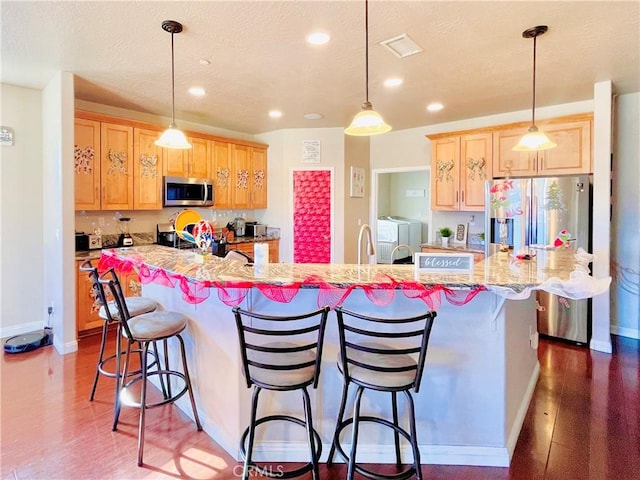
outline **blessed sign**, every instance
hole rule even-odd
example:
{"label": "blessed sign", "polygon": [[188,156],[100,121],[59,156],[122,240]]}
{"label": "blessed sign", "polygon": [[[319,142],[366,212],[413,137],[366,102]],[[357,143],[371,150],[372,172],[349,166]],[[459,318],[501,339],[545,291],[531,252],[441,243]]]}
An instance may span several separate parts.
{"label": "blessed sign", "polygon": [[415,265],[416,273],[424,272],[459,273],[469,273],[473,272],[474,258],[472,253],[463,253],[459,254],[453,253],[415,253]]}

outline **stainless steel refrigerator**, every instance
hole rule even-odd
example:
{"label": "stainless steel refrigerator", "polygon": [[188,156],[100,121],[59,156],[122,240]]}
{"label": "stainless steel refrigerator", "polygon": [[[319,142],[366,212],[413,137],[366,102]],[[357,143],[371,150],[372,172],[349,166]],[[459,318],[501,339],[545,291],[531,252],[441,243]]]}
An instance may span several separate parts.
{"label": "stainless steel refrigerator", "polygon": [[[592,175],[489,180],[486,185],[486,254],[490,255],[501,248],[509,248],[509,252],[514,255],[521,253],[535,253],[537,249],[570,248],[574,250],[580,247],[591,252],[592,184]],[[591,299],[574,300],[538,290],[537,294],[538,312],[538,332],[543,335],[559,338],[582,344],[588,343],[591,332],[590,318],[591,312]]]}

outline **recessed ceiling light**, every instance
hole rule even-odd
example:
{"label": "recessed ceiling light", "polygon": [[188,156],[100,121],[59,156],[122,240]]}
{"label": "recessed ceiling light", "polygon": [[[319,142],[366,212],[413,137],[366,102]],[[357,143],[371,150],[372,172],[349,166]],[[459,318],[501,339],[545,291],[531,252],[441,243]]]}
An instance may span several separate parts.
{"label": "recessed ceiling light", "polygon": [[322,119],[323,117],[323,115],[319,113],[308,113],[304,115],[304,118],[310,120],[315,120]]}
{"label": "recessed ceiling light", "polygon": [[402,79],[397,77],[393,77],[393,78],[386,79],[383,84],[387,87],[396,87],[402,84],[403,80]]}
{"label": "recessed ceiling light", "polygon": [[212,64],[211,63],[211,61],[206,59],[200,59],[199,62],[199,64],[204,66]]}
{"label": "recessed ceiling light", "polygon": [[204,88],[200,87],[190,87],[188,91],[191,95],[198,96],[204,96],[205,94],[206,93]]}
{"label": "recessed ceiling light", "polygon": [[272,118],[281,118],[282,116],[282,112],[278,110],[273,110],[269,112],[269,116]]}
{"label": "recessed ceiling light", "polygon": [[330,35],[324,32],[316,32],[309,34],[306,38],[307,42],[314,45],[323,45],[329,42],[330,38]]}
{"label": "recessed ceiling light", "polygon": [[427,106],[427,110],[431,112],[437,112],[443,109],[444,108],[443,104],[442,104],[438,102],[433,102],[435,103],[432,103]]}

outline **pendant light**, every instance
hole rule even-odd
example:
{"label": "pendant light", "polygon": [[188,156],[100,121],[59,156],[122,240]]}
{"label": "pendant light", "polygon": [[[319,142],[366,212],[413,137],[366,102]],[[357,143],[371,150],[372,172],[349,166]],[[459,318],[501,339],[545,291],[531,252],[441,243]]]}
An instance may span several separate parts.
{"label": "pendant light", "polygon": [[173,149],[188,149],[193,147],[187,140],[185,134],[176,127],[175,120],[175,104],[174,53],[174,34],[182,32],[183,26],[179,22],[171,20],[167,20],[162,22],[162,29],[171,34],[171,48],[172,82],[172,120],[168,129],[163,132],[159,139],[155,141],[155,145],[162,147]]}
{"label": "pendant light", "polygon": [[551,149],[558,146],[553,142],[542,132],[539,132],[538,128],[535,124],[535,108],[536,86],[536,40],[538,36],[544,34],[549,28],[545,25],[541,25],[525,30],[522,34],[523,38],[533,38],[533,91],[532,114],[532,122],[527,134],[522,137],[517,145],[512,149],[515,151],[534,151]]}
{"label": "pendant light", "polygon": [[369,101],[369,70],[368,66],[369,62],[368,57],[368,0],[365,0],[365,75],[366,99],[361,108],[361,112],[355,115],[350,125],[344,131],[345,134],[353,136],[367,136],[385,133],[391,130],[391,126],[385,123],[380,114],[375,111]]}

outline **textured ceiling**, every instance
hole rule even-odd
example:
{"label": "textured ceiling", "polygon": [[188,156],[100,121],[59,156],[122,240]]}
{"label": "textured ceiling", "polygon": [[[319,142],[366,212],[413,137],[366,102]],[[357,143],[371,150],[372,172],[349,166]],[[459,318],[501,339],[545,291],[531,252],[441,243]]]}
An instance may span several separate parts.
{"label": "textured ceiling", "polygon": [[[346,126],[365,99],[364,56],[364,1],[294,1],[51,2],[1,1],[1,82],[41,89],[58,69],[76,74],[76,98],[162,116],[171,117],[170,35],[161,29],[162,20],[173,19],[184,24],[184,31],[175,37],[176,89],[176,118],[249,133],[258,133],[285,128]],[[612,80],[617,93],[640,92],[640,2],[512,1],[508,2],[412,1],[369,1],[370,101],[395,130],[530,108],[533,41],[521,38],[523,29],[546,23],[550,30],[537,41],[537,107],[593,98],[593,82]],[[400,60],[377,43],[403,33],[409,34],[424,50],[419,54]],[[320,47],[307,44],[304,37],[316,28],[331,33],[331,43]],[[405,84],[392,90],[383,86],[382,81],[391,76],[402,76]],[[204,86],[208,95],[197,99],[186,92],[189,86]],[[434,114],[424,108],[432,101],[441,101],[446,109]],[[303,114],[315,111],[324,115],[322,120],[305,120]],[[283,111],[282,119],[270,119],[266,113],[273,108]],[[212,61],[207,67],[199,64],[200,58]]]}

